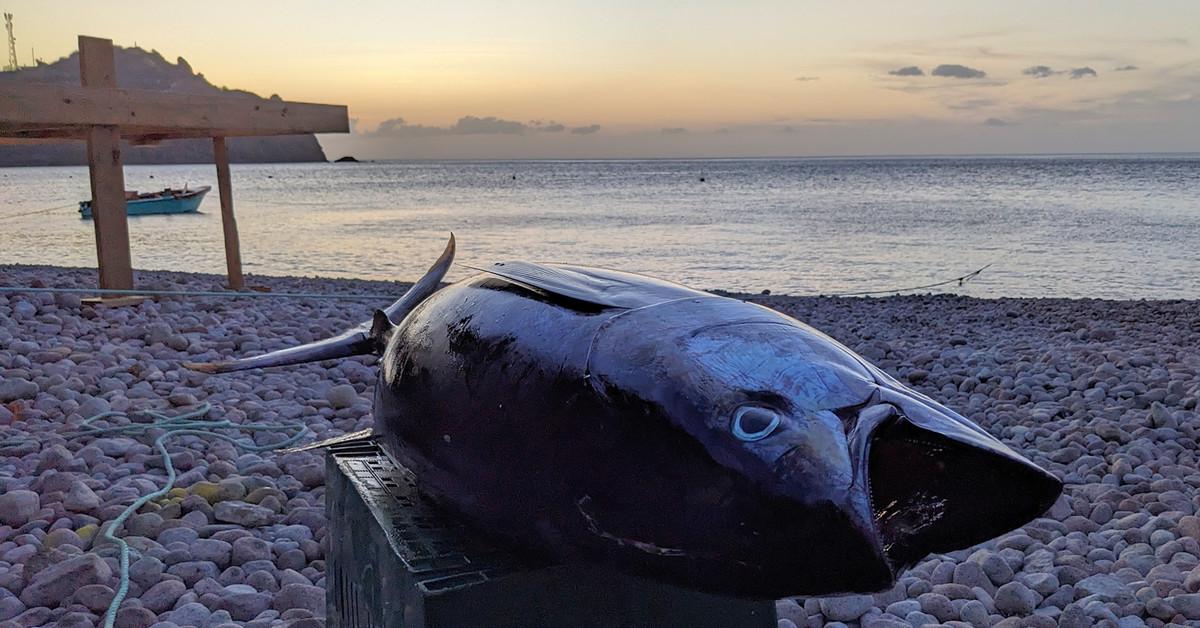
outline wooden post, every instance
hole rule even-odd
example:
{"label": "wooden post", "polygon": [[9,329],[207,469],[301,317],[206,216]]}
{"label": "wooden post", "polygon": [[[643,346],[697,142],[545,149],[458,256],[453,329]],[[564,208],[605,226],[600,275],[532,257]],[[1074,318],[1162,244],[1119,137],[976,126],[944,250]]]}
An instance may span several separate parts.
{"label": "wooden post", "polygon": [[241,263],[239,238],[233,206],[228,153],[225,137],[217,136],[213,138],[213,152],[216,166],[228,276],[230,289],[241,290],[245,286]]}
{"label": "wooden post", "polygon": [[[115,126],[91,126],[87,132],[87,151],[92,197],[92,207],[99,271],[100,289],[133,289],[133,278],[126,211],[119,128]],[[112,88],[116,86],[115,63],[111,40],[79,36],[81,82],[84,88]]]}

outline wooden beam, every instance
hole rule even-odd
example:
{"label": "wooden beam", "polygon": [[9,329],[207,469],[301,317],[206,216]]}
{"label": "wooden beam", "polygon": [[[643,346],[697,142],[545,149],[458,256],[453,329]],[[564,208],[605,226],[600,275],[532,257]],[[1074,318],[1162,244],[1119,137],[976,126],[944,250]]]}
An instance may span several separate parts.
{"label": "wooden beam", "polygon": [[80,35],[78,38],[81,73],[80,72],[81,85],[85,88],[114,88],[117,84],[116,78],[115,59],[111,40]]}
{"label": "wooden beam", "polygon": [[229,288],[240,291],[245,285],[241,263],[239,238],[233,206],[229,160],[225,137],[213,137],[213,150],[216,167],[226,256]]}
{"label": "wooden beam", "polygon": [[[133,278],[125,200],[123,172],[120,147],[120,132],[116,126],[93,126],[86,135],[93,218],[96,241],[100,283],[101,289],[133,289]],[[92,90],[115,86],[115,66],[111,41],[81,36],[79,40],[80,52],[81,82]]]}
{"label": "wooden beam", "polygon": [[69,136],[26,137],[7,137],[0,134],[0,145],[25,145],[48,144],[57,144],[72,143],[81,139],[86,139],[86,131],[80,131],[77,135]]}
{"label": "wooden beam", "polygon": [[[0,134],[22,136],[41,132],[52,137],[54,133],[79,134],[84,127],[95,125],[120,126],[123,135],[175,137],[268,135],[322,133],[345,133],[349,131],[348,112],[345,106],[266,100],[240,95],[197,95],[145,90],[87,88],[44,84],[21,84],[7,82],[0,85]],[[81,62],[89,58],[81,54]]]}
{"label": "wooden beam", "polygon": [[[54,127],[38,127],[0,124],[0,141],[0,145],[22,145],[52,143],[66,143],[85,140],[89,126],[77,125]],[[121,127],[123,141],[136,145],[158,144],[165,140],[184,139],[210,139],[219,134],[212,131],[202,130],[169,130],[158,128],[154,129]],[[253,135],[235,130],[224,137],[244,137]],[[262,137],[272,137],[292,134],[277,133],[260,135]]]}

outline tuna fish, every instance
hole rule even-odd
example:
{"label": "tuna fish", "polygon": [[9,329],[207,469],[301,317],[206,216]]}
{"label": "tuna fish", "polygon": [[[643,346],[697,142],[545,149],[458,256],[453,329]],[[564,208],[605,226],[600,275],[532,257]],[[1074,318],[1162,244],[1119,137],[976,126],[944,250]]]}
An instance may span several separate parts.
{"label": "tuna fish", "polygon": [[1021,525],[1044,512],[1061,493],[1061,482],[959,414],[906,387],[841,344],[804,323],[762,306],[635,274],[580,266],[518,262],[496,263],[472,277],[438,289],[455,253],[453,235],[443,255],[416,285],[371,321],[326,341],[223,363],[193,364],[191,368],[216,373],[373,353],[380,356],[373,431],[390,455],[417,474],[423,492],[475,525],[551,562],[585,561],[705,592],[751,598],[878,591],[891,586],[903,571],[930,553],[971,547]]}

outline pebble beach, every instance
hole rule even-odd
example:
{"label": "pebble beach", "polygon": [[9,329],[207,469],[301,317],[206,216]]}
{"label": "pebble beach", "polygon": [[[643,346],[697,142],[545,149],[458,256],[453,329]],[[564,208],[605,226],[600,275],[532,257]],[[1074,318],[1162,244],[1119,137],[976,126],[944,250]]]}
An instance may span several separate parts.
{"label": "pebble beach", "polygon": [[[960,412],[1066,482],[1064,496],[1040,519],[975,548],[926,558],[882,594],[778,601],[779,627],[1036,626],[1200,626],[1200,302],[1073,299],[983,299],[946,295],[847,298],[732,295],[768,305],[821,329],[909,385]],[[342,300],[164,297],[125,307],[92,307],[73,294],[0,294],[0,627],[97,627],[117,588],[118,550],[99,533],[133,501],[163,485],[167,471],[147,438],[76,436],[83,418],[110,411],[129,412],[134,422],[140,409],[176,413],[211,403],[208,419],[307,426],[312,441],[369,427],[375,372],[371,357],[215,376],[184,370],[181,362],[268,351],[320,339],[367,320],[380,302]],[[129,592],[116,621],[119,628],[324,626],[327,525],[324,507],[324,463],[321,453],[254,453],[224,441],[183,435],[169,442],[177,487],[127,520],[120,534],[132,548]],[[400,294],[405,283],[253,276],[248,282],[280,292]],[[95,287],[95,270],[0,265],[0,285]],[[162,290],[222,290],[223,278],[215,275],[139,271],[138,287]],[[228,434],[270,446],[287,434],[232,430]]]}

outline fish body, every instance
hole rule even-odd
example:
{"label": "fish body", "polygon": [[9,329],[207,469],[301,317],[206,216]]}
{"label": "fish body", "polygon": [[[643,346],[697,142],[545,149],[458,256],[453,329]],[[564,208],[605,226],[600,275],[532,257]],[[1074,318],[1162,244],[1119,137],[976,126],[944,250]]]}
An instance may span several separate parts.
{"label": "fish body", "polygon": [[[381,356],[375,396],[375,435],[398,461],[416,473],[423,491],[477,526],[553,562],[586,561],[702,591],[754,599],[874,591],[891,587],[903,570],[930,553],[966,548],[1021,525],[1049,508],[1061,491],[1061,483],[963,417],[896,381],[833,339],[775,310],[638,275],[576,266],[508,262],[416,299],[402,311],[381,311],[373,322],[319,350],[316,359],[372,346]],[[300,347],[286,359],[315,358]],[[235,370],[249,363],[234,362],[211,370]]]}

